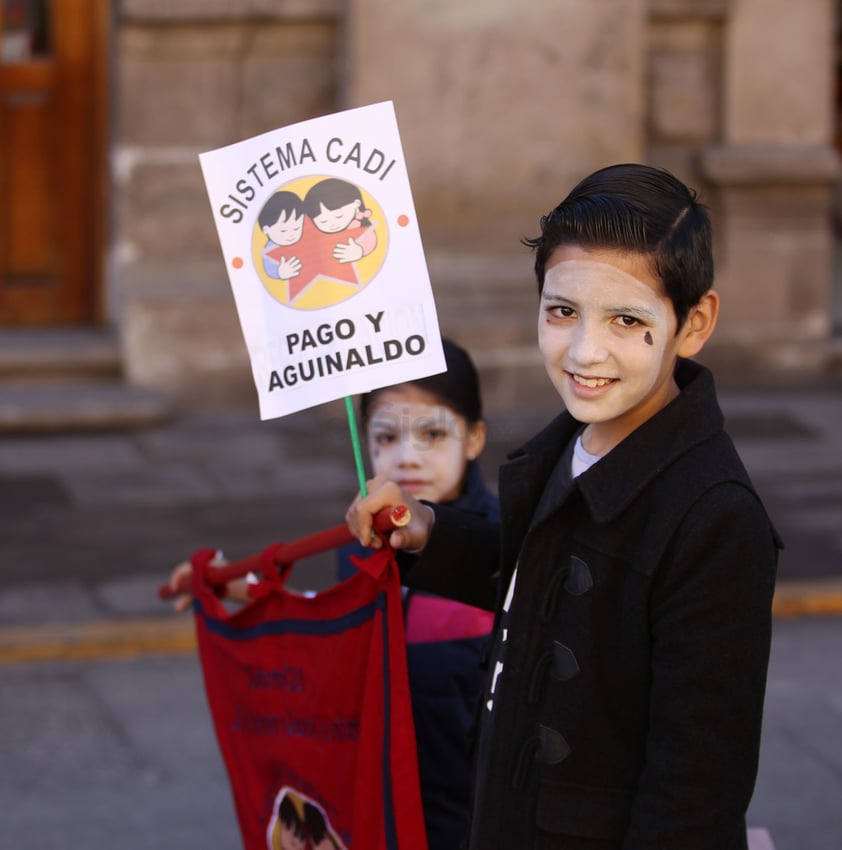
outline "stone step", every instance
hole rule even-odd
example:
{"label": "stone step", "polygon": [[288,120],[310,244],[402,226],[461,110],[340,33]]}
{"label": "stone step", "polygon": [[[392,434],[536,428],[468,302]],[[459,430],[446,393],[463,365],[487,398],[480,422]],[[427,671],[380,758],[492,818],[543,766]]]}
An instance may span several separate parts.
{"label": "stone step", "polygon": [[159,393],[129,386],[118,379],[81,380],[77,379],[0,382],[0,434],[30,434],[81,431],[104,431],[151,427],[167,420],[172,414],[172,405]]}
{"label": "stone step", "polygon": [[0,380],[11,380],[73,376],[119,376],[121,365],[119,344],[113,334],[106,330],[91,328],[60,328],[38,329],[16,328],[0,330]]}
{"label": "stone step", "polygon": [[162,394],[129,386],[121,380],[121,361],[119,343],[109,331],[87,328],[59,328],[55,329],[5,329],[0,332],[0,433],[43,433],[80,430],[93,431],[148,427],[166,420],[172,414],[172,406]]}

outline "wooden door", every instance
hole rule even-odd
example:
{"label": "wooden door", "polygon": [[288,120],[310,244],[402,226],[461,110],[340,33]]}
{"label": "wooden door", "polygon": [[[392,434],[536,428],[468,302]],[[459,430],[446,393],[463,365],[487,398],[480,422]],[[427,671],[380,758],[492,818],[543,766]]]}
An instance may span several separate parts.
{"label": "wooden door", "polygon": [[0,0],[0,249],[0,327],[65,325],[96,322],[101,317],[100,298],[105,210],[105,94],[108,0]]}

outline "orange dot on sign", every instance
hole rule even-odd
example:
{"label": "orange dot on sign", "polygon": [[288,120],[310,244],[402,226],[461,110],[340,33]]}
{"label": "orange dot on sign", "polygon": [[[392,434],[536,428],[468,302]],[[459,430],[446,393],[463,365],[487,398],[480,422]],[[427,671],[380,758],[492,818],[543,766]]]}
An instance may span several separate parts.
{"label": "orange dot on sign", "polygon": [[235,269],[239,269],[243,267],[244,262],[241,257],[235,257],[232,261],[232,265]]}
{"label": "orange dot on sign", "polygon": [[397,222],[400,227],[406,227],[409,223],[409,218],[406,214],[402,214],[398,216]]}

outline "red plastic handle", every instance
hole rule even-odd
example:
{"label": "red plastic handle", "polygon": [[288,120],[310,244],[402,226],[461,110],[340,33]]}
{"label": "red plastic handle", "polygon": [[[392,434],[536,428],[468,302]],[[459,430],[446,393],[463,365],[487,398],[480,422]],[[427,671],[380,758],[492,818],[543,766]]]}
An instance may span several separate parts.
{"label": "red plastic handle", "polygon": [[[342,524],[298,540],[279,545],[275,555],[275,561],[278,565],[291,564],[298,560],[346,545],[355,539],[346,525]],[[231,580],[245,576],[250,572],[259,573],[262,569],[260,553],[213,569],[212,574],[208,572],[208,578],[215,587],[221,587]],[[385,534],[410,522],[410,514],[407,506],[399,505],[391,508],[384,508],[374,516],[374,527],[377,532]],[[186,576],[175,590],[167,583],[158,587],[158,595],[160,599],[165,600],[187,593],[192,593],[192,576]]]}

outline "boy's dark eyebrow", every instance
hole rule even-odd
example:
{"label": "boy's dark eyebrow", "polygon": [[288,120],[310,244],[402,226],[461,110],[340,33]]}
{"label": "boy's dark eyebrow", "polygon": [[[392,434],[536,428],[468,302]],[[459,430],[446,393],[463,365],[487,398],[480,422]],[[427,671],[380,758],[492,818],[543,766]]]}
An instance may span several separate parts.
{"label": "boy's dark eyebrow", "polygon": [[[604,315],[628,315],[653,321],[657,318],[655,312],[643,307],[621,306],[609,307],[603,309]],[[576,308],[576,303],[561,295],[555,294],[546,289],[542,294],[542,301],[549,302],[563,303]]]}

